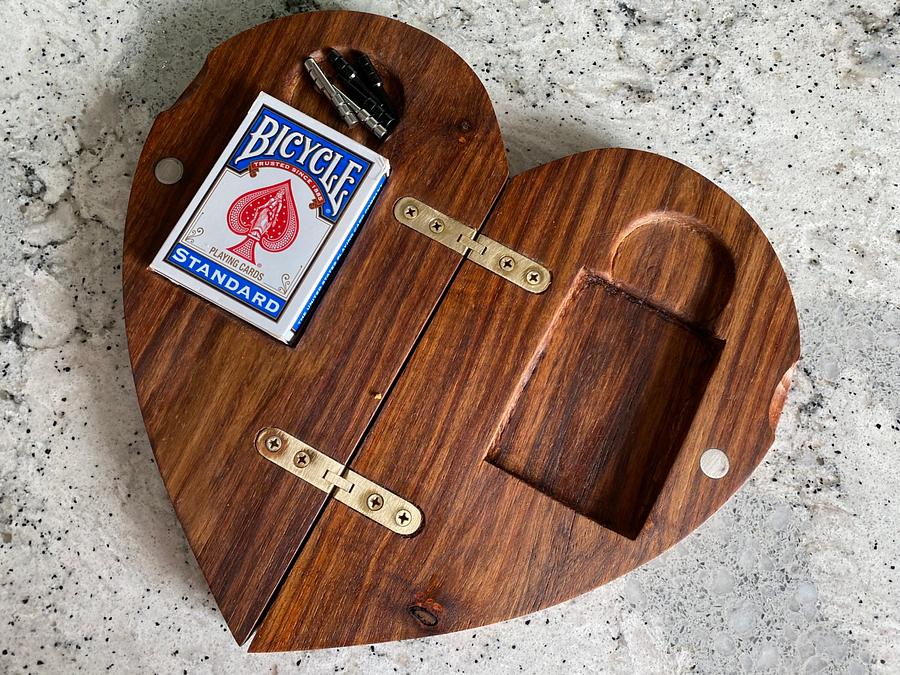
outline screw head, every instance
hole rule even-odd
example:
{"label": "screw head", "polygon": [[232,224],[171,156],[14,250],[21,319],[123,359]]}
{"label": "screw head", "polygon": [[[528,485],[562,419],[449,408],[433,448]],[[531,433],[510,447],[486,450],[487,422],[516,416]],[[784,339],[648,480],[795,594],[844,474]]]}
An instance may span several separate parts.
{"label": "screw head", "polygon": [[309,465],[311,461],[311,458],[308,452],[302,450],[297,452],[294,456],[293,461],[294,465],[300,468],[303,468]]}
{"label": "screw head", "polygon": [[384,504],[384,499],[380,494],[376,493],[371,493],[367,498],[366,504],[368,508],[372,511],[377,511],[381,509]]}
{"label": "screw head", "polygon": [[395,514],[394,519],[396,524],[402,527],[404,527],[410,524],[412,517],[410,512],[406,509],[399,509]]}
{"label": "screw head", "polygon": [[513,270],[515,266],[515,262],[513,258],[509,256],[502,256],[499,261],[499,266],[504,270],[508,272]]}
{"label": "screw head", "polygon": [[405,216],[409,219],[415,218],[418,214],[418,209],[415,205],[410,204],[405,207],[403,212]]}
{"label": "screw head", "polygon": [[445,227],[445,225],[443,221],[437,218],[433,219],[429,226],[430,230],[435,233],[439,233],[443,231]]}
{"label": "screw head", "polygon": [[534,286],[539,285],[543,280],[543,275],[540,270],[533,268],[526,272],[525,279],[528,284]]}
{"label": "screw head", "polygon": [[281,449],[282,445],[282,439],[279,437],[274,435],[268,437],[265,441],[265,445],[268,450],[272,452],[277,452]]}

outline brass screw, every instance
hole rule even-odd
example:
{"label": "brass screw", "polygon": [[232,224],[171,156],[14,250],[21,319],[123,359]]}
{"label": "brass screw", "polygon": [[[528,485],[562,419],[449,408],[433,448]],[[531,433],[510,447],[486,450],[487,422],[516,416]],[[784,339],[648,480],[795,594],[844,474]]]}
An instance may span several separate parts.
{"label": "brass screw", "polygon": [[368,496],[366,504],[371,511],[377,511],[381,509],[384,503],[382,496],[376,493],[373,493]]}
{"label": "brass screw", "polygon": [[410,204],[405,207],[404,211],[404,215],[409,219],[415,218],[418,214],[418,208],[414,205]]}
{"label": "brass screw", "polygon": [[395,514],[394,518],[397,525],[404,527],[408,525],[411,521],[411,513],[406,509],[399,509]]}
{"label": "brass screw", "polygon": [[268,450],[272,452],[277,452],[281,449],[282,445],[282,441],[280,437],[274,435],[267,438],[265,442],[265,445]]}
{"label": "brass screw", "polygon": [[543,279],[543,276],[539,270],[535,269],[530,269],[526,274],[526,282],[531,285],[537,285],[541,283]]}
{"label": "brass screw", "polygon": [[311,461],[310,455],[305,451],[300,450],[296,453],[293,459],[294,465],[300,468],[303,468],[309,465]]}
{"label": "brass screw", "polygon": [[443,220],[437,219],[432,220],[429,227],[431,231],[435,233],[439,233],[443,231],[445,226]]}
{"label": "brass screw", "polygon": [[513,258],[509,256],[504,256],[500,258],[499,263],[500,267],[507,272],[513,270],[515,266],[515,262]]}

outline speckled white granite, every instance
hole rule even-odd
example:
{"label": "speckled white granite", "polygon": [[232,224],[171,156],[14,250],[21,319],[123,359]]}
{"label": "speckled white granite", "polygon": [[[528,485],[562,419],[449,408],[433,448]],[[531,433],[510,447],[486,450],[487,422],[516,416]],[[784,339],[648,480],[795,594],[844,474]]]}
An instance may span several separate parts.
{"label": "speckled white granite", "polygon": [[900,469],[900,292],[900,177],[900,12],[894,2],[781,1],[774,5],[733,0],[637,3],[439,1],[399,3],[349,1],[339,6],[390,14],[437,35],[475,66],[496,104],[514,173],[573,151],[613,145],[647,148],[690,164],[730,192],[758,219],[787,269],[800,313],[804,352],[773,450],[749,482],[715,517],[670,552],[628,576],[565,605],[504,624],[433,639],[305,654],[248,655],[233,643],[193,561],[153,463],[131,383],[123,331],[119,255],[131,172],[152,118],[174,100],[218,41],[266,19],[313,7],[297,0],[5,0],[0,6],[0,196],[0,671],[99,672],[469,672],[900,672]]}

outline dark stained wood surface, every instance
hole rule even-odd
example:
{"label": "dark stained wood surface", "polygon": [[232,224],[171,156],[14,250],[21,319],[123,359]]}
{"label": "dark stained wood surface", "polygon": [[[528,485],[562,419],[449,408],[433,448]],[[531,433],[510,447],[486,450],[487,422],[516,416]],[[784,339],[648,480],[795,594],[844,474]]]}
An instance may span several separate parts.
{"label": "dark stained wood surface", "polygon": [[511,400],[507,419],[487,457],[489,462],[580,513],[631,539],[638,535],[687,433],[719,356],[721,343],[598,277],[585,272],[573,283],[573,293],[563,301],[532,361],[527,367],[528,378]]}
{"label": "dark stained wood surface", "polygon": [[[510,180],[483,232],[550,267],[554,282],[544,295],[532,295],[472,263],[464,263],[351,464],[353,469],[415,503],[424,512],[425,526],[414,538],[401,538],[336,502],[329,502],[260,625],[250,650],[295,650],[400,639],[466,629],[537,610],[594,588],[654,557],[697,527],[729,498],[761,460],[770,444],[799,349],[798,321],[786,277],[763,233],[738,204],[702,176],[671,160],[639,151],[613,149],[582,153],[529,171]],[[731,465],[727,476],[715,481],[699,471],[700,454],[713,447],[725,450]],[[412,186],[405,193],[422,198]]]}
{"label": "dark stained wood surface", "polygon": [[[241,34],[212,51],[202,72],[173,108],[159,115],[150,133],[134,177],[125,235],[123,279],[128,340],[138,397],[158,466],[188,540],[230,629],[239,642],[246,640],[277,587],[325,501],[325,495],[257,455],[253,444],[257,430],[276,425],[343,462],[348,459],[386,395],[439,297],[460,264],[460,257],[393,221],[392,202],[410,192],[457,219],[477,225],[482,222],[507,178],[506,160],[493,109],[475,73],[446,46],[422,32],[386,18],[349,12],[318,12],[277,20]],[[378,150],[391,160],[392,174],[294,347],[285,346],[149,271],[148,264],[261,89]],[[362,49],[374,57],[392,95],[404,110],[403,119],[389,139],[380,144],[359,125],[350,132],[303,71],[302,58],[327,46]],[[153,171],[157,161],[171,155],[183,160],[185,179],[171,187],[156,182]]]}
{"label": "dark stained wood surface", "polygon": [[[242,643],[258,625],[253,651],[303,649],[430,635],[477,626],[545,607],[595,587],[652,558],[697,527],[741,485],[769,447],[800,348],[796,313],[784,272],[759,227],[727,194],[688,168],[656,155],[631,150],[593,150],[537,168],[507,183],[503,146],[487,94],[469,68],[447,48],[423,33],[380,16],[324,11],[278,20],[242,34],[220,46],[176,105],[156,119],[135,175],[125,235],[124,274],[126,321],[137,392],[158,465],[188,539],[234,637]],[[381,144],[359,127],[349,134],[390,158],[393,174],[294,347],[285,346],[147,270],[148,264],[260,89],[345,132],[346,128],[302,71],[302,57],[328,47],[362,49],[374,57],[405,117],[389,140]],[[422,531],[402,539],[260,457],[252,445],[258,428],[278,426],[416,504],[426,516]],[[492,213],[482,231],[551,268],[554,282],[544,295],[530,294],[392,220],[392,203],[408,194],[476,228]],[[187,174],[176,186],[162,186],[153,178],[154,163],[167,155],[182,158]],[[699,471],[699,457],[710,446],[726,451],[732,470],[718,481]]]}

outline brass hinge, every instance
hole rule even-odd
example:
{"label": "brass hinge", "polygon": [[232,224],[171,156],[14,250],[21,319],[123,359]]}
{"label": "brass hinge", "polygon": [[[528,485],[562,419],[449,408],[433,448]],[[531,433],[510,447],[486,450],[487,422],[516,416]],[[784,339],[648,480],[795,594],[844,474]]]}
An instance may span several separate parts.
{"label": "brass hinge", "polygon": [[401,223],[435,240],[465,256],[470,260],[532,293],[543,293],[551,284],[551,273],[546,267],[463,224],[412,197],[403,197],[394,204],[394,216]]}
{"label": "brass hinge", "polygon": [[334,498],[365,516],[395,532],[404,535],[412,535],[421,527],[423,520],[421,511],[414,505],[365,477],[345,467],[338,461],[302,442],[281,429],[270,427],[259,431],[256,440],[256,446],[260,455],[328,494],[333,494]]}

